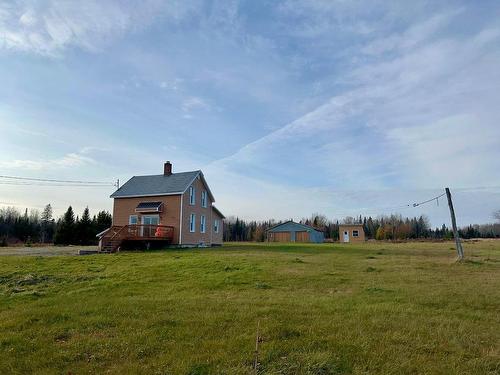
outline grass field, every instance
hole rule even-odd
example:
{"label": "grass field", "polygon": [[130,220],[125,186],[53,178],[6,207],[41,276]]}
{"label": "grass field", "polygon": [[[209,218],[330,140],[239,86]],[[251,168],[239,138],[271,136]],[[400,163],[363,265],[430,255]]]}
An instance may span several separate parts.
{"label": "grass field", "polygon": [[453,243],[368,243],[360,245],[321,244],[309,245],[228,244],[219,249],[175,250],[84,256],[0,256],[0,374],[128,374],[252,374],[256,329],[260,323],[259,374],[500,374],[500,241],[482,241],[464,244],[468,261],[456,265]]}

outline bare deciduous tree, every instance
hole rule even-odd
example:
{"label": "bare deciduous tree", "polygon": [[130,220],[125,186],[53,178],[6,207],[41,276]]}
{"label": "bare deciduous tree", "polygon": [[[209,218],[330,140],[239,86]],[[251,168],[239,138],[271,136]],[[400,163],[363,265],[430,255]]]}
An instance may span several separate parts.
{"label": "bare deciduous tree", "polygon": [[493,213],[493,217],[498,221],[500,222],[500,210],[498,210]]}

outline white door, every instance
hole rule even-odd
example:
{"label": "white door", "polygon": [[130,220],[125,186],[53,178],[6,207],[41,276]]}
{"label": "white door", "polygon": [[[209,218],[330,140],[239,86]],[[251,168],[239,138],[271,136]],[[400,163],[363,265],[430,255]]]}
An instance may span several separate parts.
{"label": "white door", "polygon": [[343,236],[343,242],[349,242],[349,233],[348,231],[344,231]]}
{"label": "white door", "polygon": [[151,226],[160,224],[159,223],[159,216],[157,215],[146,215],[142,216],[142,224],[147,226],[141,228],[141,236],[146,237],[154,237],[156,229],[155,227],[151,227]]}

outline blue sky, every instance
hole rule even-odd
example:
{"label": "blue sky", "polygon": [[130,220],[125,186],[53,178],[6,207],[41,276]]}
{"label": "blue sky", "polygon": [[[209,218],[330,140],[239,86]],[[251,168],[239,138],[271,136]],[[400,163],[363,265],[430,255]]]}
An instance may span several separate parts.
{"label": "blue sky", "polygon": [[[133,175],[161,173],[164,160],[172,160],[175,171],[203,169],[223,213],[251,219],[300,218],[319,211],[332,218],[350,215],[399,212],[405,215],[427,214],[435,226],[449,221],[445,205],[428,205],[414,209],[395,208],[440,194],[444,186],[450,186],[455,196],[459,224],[492,221],[491,213],[500,207],[500,110],[498,95],[500,87],[500,5],[495,1],[450,1],[434,2],[301,0],[267,1],[87,1],[83,2],[49,1],[8,1],[0,3],[0,175],[106,181],[126,180]],[[51,202],[59,214],[71,203],[80,212],[87,204],[92,211],[111,208],[110,189],[0,185],[0,204],[35,208]]]}

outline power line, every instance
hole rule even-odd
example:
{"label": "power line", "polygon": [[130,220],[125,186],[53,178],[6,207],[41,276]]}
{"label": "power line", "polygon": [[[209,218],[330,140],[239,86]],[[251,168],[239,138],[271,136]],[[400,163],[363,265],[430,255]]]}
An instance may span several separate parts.
{"label": "power line", "polygon": [[433,201],[436,200],[436,201],[439,206],[439,201],[437,200],[447,194],[445,193],[444,193],[440,195],[435,197],[422,202],[417,203],[413,203],[413,207],[417,207],[419,206]]}
{"label": "power line", "polygon": [[[433,201],[435,201],[439,204],[439,199],[447,194],[444,192],[443,194],[421,202],[405,204],[397,206],[383,207],[376,208],[360,209],[356,209],[357,212],[365,214],[378,213],[381,211],[392,211],[406,209],[415,208]],[[339,213],[335,213],[336,215],[343,216],[351,216],[352,214]]]}
{"label": "power line", "polygon": [[97,187],[108,188],[112,186],[113,185],[109,185],[101,184],[102,185],[94,184],[79,184],[75,183],[71,184],[53,183],[40,183],[32,182],[34,183],[26,182],[27,183],[19,182],[8,182],[0,181],[0,185],[4,185],[25,186],[37,186],[58,187]]}
{"label": "power line", "polygon": [[62,183],[73,184],[87,184],[91,185],[95,184],[108,185],[115,185],[114,183],[103,181],[92,181],[70,180],[63,180],[53,179],[33,178],[14,176],[12,176],[0,175],[0,178],[6,179],[19,180],[29,181],[46,182]]}

